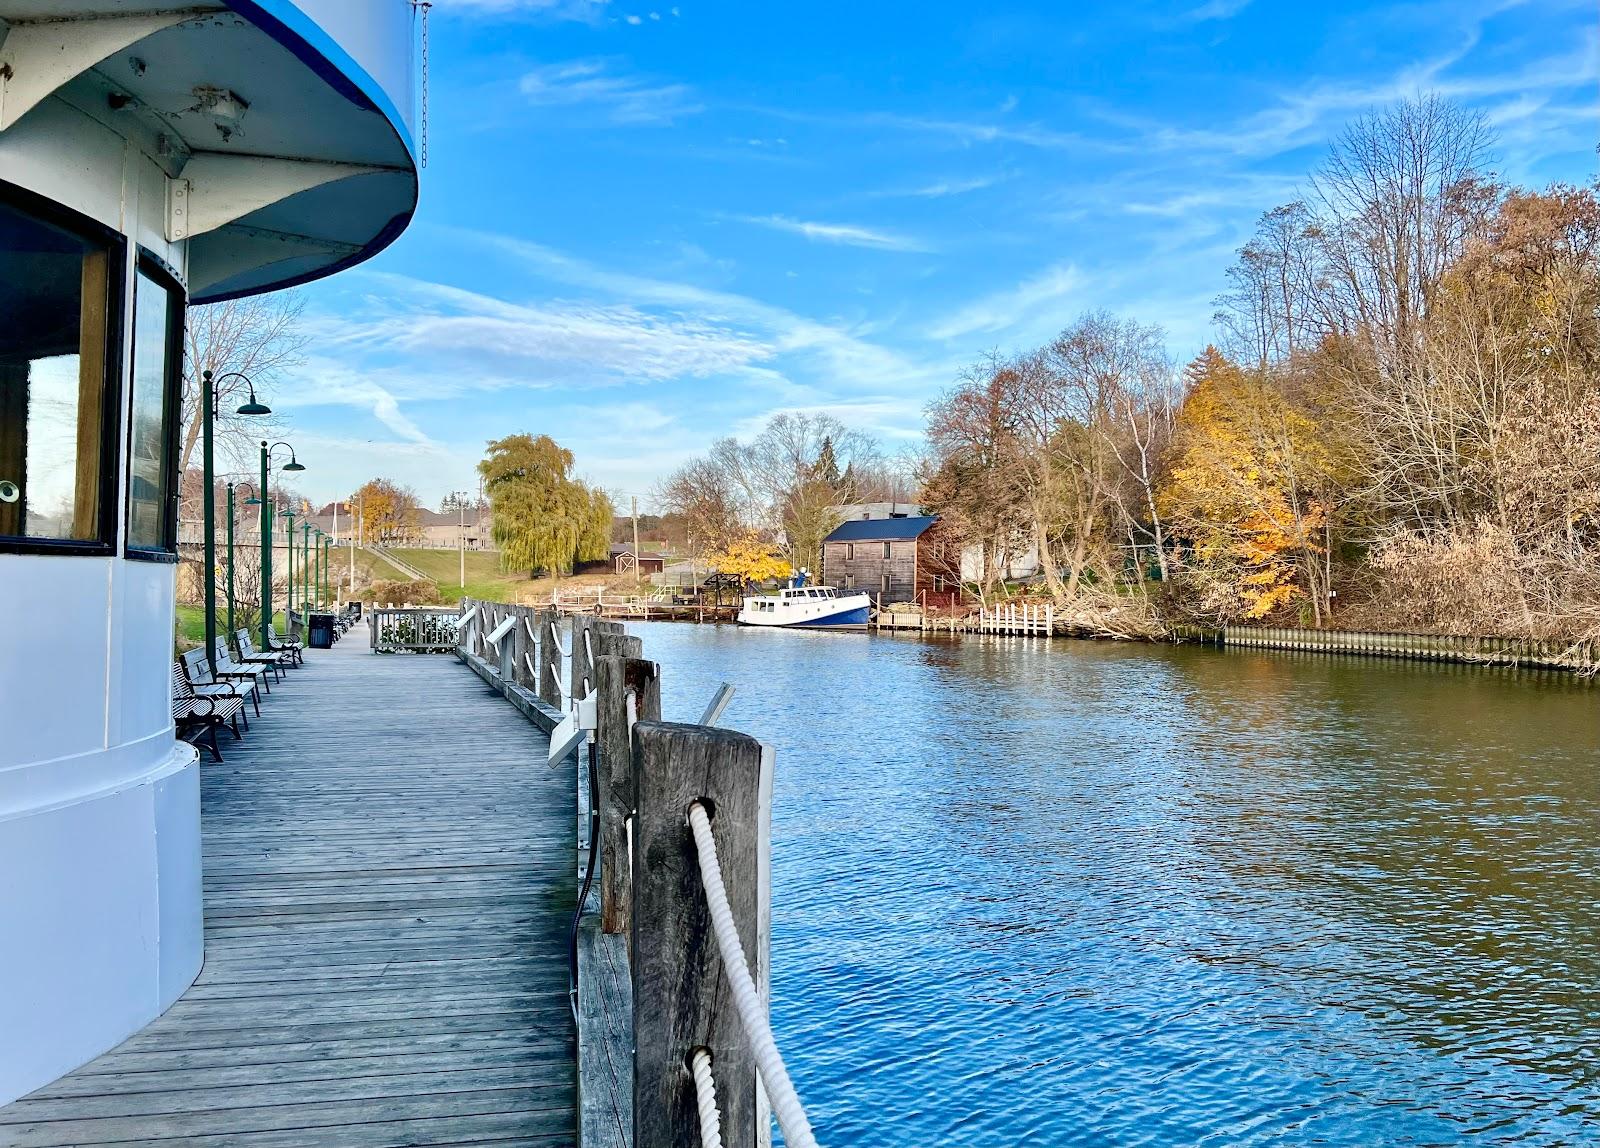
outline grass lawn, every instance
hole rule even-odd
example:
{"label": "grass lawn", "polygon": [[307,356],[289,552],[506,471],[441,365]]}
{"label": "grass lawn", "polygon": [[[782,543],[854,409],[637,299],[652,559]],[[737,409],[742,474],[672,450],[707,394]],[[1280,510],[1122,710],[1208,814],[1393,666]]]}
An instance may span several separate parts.
{"label": "grass lawn", "polygon": [[460,582],[460,557],[458,551],[433,549],[393,549],[395,556],[420,570],[438,585],[442,597],[447,601],[454,601],[462,595],[484,600],[515,602],[519,594],[526,594],[536,583],[530,582],[525,572],[503,573],[499,567],[499,555],[493,552],[469,551],[465,554],[467,587],[462,589]]}
{"label": "grass lawn", "polygon": [[[176,606],[178,635],[190,646],[199,646],[204,644],[204,607],[179,604]],[[282,611],[277,611],[274,616],[274,623],[280,634],[285,633],[285,621]],[[218,632],[220,637],[226,625],[226,615],[219,606],[218,621]]]}

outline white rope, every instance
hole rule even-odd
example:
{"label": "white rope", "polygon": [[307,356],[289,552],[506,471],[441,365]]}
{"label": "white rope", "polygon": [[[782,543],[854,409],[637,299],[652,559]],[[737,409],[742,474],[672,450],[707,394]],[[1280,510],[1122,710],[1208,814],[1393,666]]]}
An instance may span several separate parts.
{"label": "white rope", "polygon": [[696,1048],[690,1060],[696,1092],[696,1098],[700,1129],[700,1143],[703,1148],[722,1148],[719,1114],[714,1080],[712,1074],[712,1059],[707,1049]]}
{"label": "white rope", "polygon": [[739,1016],[788,1148],[817,1148],[816,1140],[775,1043],[769,1021],[752,978],[733,919],[719,865],[710,819],[698,800],[688,807],[688,821],[695,841],[700,871],[717,942]]}

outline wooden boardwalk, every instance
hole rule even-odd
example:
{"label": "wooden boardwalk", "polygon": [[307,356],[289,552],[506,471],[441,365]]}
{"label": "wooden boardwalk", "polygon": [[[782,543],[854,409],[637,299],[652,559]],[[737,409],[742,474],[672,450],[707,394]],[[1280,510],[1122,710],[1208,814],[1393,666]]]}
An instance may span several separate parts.
{"label": "wooden boardwalk", "polygon": [[575,1141],[574,1049],[567,993],[567,929],[574,895],[574,797],[571,777],[546,765],[543,735],[452,656],[372,656],[360,625],[331,651],[313,651],[271,696],[242,744],[223,738],[226,763],[202,765],[207,960],[198,981],[167,1014],[108,1054],[0,1111],[0,1147],[151,1144],[280,1148],[559,1144]]}

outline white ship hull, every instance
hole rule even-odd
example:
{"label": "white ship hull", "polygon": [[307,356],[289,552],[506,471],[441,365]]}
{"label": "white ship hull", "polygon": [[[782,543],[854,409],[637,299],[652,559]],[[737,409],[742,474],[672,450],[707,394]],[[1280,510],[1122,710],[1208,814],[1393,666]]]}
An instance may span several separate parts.
{"label": "white ship hull", "polygon": [[746,597],[737,619],[741,624],[763,627],[849,629],[864,629],[869,621],[872,604],[871,598],[863,593],[836,595],[829,591],[824,595],[820,590],[813,596],[802,590],[791,589],[774,596]]}

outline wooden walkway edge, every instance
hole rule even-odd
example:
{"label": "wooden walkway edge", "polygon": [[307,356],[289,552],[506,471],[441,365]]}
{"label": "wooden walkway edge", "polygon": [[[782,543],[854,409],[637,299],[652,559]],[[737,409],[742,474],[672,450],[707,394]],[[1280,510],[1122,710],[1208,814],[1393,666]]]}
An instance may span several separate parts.
{"label": "wooden walkway edge", "polygon": [[162,1017],[99,1059],[0,1111],[0,1148],[152,1144],[253,1148],[397,1148],[404,1145],[544,1145],[573,1143],[576,1129],[575,1050],[567,990],[567,935],[574,899],[575,801],[571,776],[547,766],[547,738],[452,656],[371,655],[359,626],[331,651],[314,650],[267,699],[242,743],[222,740],[226,763],[201,766],[207,960],[196,984]]}

